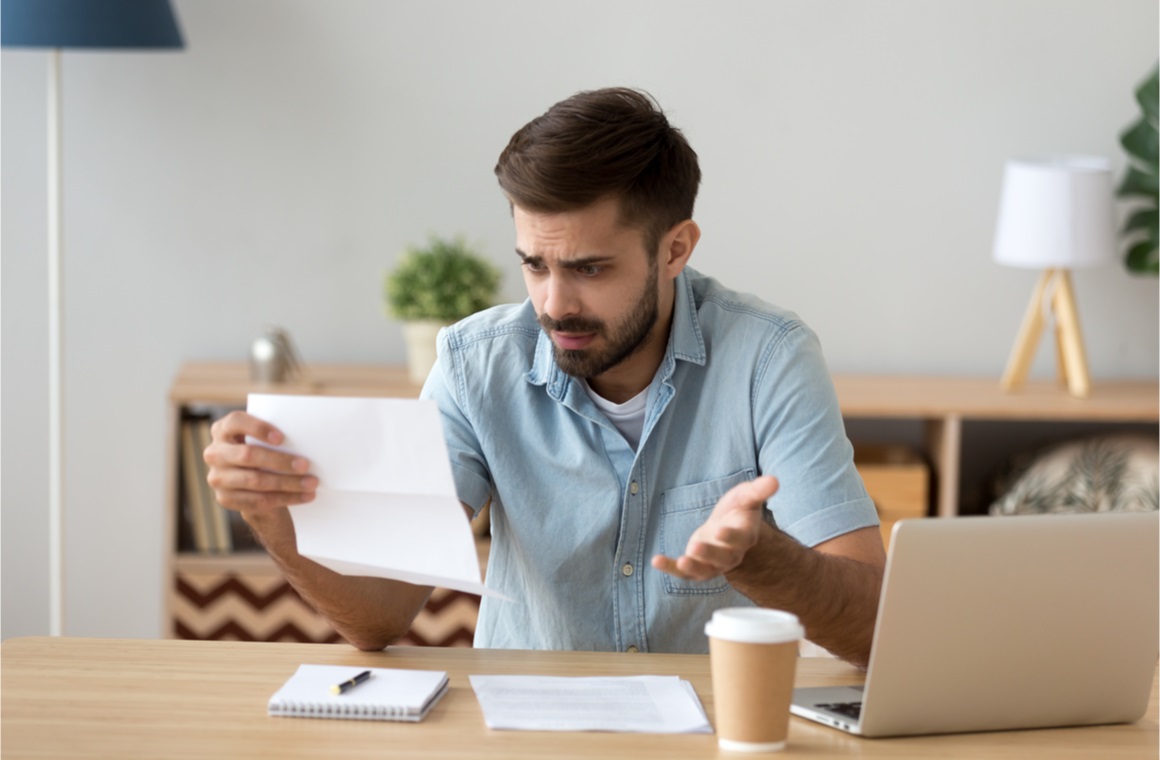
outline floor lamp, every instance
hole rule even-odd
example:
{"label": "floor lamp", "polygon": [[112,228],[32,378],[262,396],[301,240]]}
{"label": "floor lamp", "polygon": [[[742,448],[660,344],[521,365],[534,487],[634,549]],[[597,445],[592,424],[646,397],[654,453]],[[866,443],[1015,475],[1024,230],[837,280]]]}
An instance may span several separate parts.
{"label": "floor lamp", "polygon": [[1021,159],[1006,162],[993,254],[995,261],[1003,265],[1043,270],[1030,302],[1001,382],[1004,391],[1013,391],[1024,383],[1046,321],[1054,321],[1058,374],[1072,396],[1088,397],[1091,384],[1070,270],[1110,264],[1116,259],[1112,175],[1109,163],[1104,158],[1080,156],[1057,156],[1041,159]]}
{"label": "floor lamp", "polygon": [[61,49],[69,48],[101,50],[139,48],[182,48],[184,42],[168,0],[4,0],[0,7],[0,44],[4,47],[49,48],[47,131],[48,135],[48,190],[49,356],[49,539],[50,633],[56,637],[64,633],[64,552],[63,529],[64,493],[63,438],[63,382],[62,217],[61,108]]}

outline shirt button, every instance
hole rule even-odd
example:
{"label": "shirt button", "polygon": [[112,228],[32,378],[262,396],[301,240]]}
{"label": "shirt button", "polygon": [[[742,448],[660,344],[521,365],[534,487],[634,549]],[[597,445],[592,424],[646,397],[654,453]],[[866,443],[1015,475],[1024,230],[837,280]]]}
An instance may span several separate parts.
{"label": "shirt button", "polygon": [[637,646],[633,645],[630,645],[626,650],[626,652],[631,653],[636,653],[639,651]]}
{"label": "shirt button", "polygon": [[631,563],[625,563],[622,567],[622,574],[626,577],[633,575],[634,569]]}
{"label": "shirt button", "polygon": [[639,486],[637,481],[631,482],[629,490],[632,495],[636,495],[639,490]]}

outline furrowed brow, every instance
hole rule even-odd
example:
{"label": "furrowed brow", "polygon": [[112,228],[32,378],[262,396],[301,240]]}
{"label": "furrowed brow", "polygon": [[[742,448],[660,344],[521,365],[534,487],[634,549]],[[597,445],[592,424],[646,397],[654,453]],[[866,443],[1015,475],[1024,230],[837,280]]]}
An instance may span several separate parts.
{"label": "furrowed brow", "polygon": [[[559,267],[564,269],[579,268],[598,265],[604,265],[613,260],[610,256],[593,255],[574,259],[562,260],[556,262]],[[544,264],[542,256],[530,256],[517,248],[515,252],[524,262],[536,266],[540,266]]]}
{"label": "furrowed brow", "polygon": [[589,256],[575,259],[559,261],[559,265],[564,268],[579,268],[600,265],[604,265],[611,261],[611,257],[605,256]]}
{"label": "furrowed brow", "polygon": [[524,263],[536,266],[543,265],[542,257],[538,256],[529,256],[516,247],[515,252]]}

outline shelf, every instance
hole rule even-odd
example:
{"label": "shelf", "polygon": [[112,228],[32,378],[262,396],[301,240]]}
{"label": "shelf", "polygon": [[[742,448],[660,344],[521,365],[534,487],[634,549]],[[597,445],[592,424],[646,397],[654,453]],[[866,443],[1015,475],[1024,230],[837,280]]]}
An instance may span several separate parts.
{"label": "shelf", "polygon": [[305,382],[278,384],[259,384],[251,382],[247,364],[235,362],[201,362],[183,364],[170,391],[170,402],[177,404],[208,404],[243,405],[248,393],[271,393],[336,396],[417,397],[420,387],[410,381],[406,368],[371,365],[310,365],[307,369],[309,379]]}
{"label": "shelf", "polygon": [[[176,552],[173,558],[173,566],[175,571],[183,573],[224,573],[234,571],[252,574],[263,574],[267,572],[280,576],[280,572],[272,558],[263,551],[246,551],[223,555],[207,555],[191,552]],[[485,573],[490,547],[490,537],[476,537],[475,542],[481,573]]]}
{"label": "shelf", "polygon": [[834,382],[843,416],[850,419],[906,420],[919,421],[924,427],[924,452],[931,463],[934,476],[934,513],[944,517],[958,515],[963,453],[963,425],[965,421],[1001,421],[1031,423],[1058,422],[1108,423],[1156,423],[1160,416],[1160,385],[1155,381],[1094,381],[1090,397],[1081,399],[1071,396],[1062,385],[1052,382],[1032,382],[1014,392],[1003,392],[997,378],[904,377],[890,376],[834,376]]}
{"label": "shelf", "polygon": [[174,570],[183,573],[224,573],[234,571],[257,574],[267,573],[280,576],[280,572],[271,558],[263,551],[247,551],[221,555],[206,555],[190,552],[179,552],[174,557]]}
{"label": "shelf", "polygon": [[1084,421],[1117,422],[1156,422],[1160,417],[1160,385],[1155,381],[1094,381],[1090,397],[1081,399],[1069,395],[1063,386],[1053,382],[1033,382],[1014,392],[1004,392],[1000,387],[998,378],[969,378],[862,376],[834,376],[834,382],[843,415],[849,417],[914,419],[955,417],[985,420]]}

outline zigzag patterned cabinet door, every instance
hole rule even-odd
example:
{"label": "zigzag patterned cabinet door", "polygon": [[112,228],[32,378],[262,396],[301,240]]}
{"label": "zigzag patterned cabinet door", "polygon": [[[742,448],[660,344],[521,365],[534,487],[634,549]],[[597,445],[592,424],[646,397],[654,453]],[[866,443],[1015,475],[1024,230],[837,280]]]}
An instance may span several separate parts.
{"label": "zigzag patterned cabinet door", "polygon": [[[172,637],[184,639],[319,643],[342,642],[340,635],[298,595],[266,557],[257,555],[244,561],[245,569],[235,557],[226,566],[221,559],[183,561],[174,576],[175,584],[171,591]],[[436,589],[406,636],[397,644],[424,646],[471,646],[479,605],[479,597],[445,589]]]}

